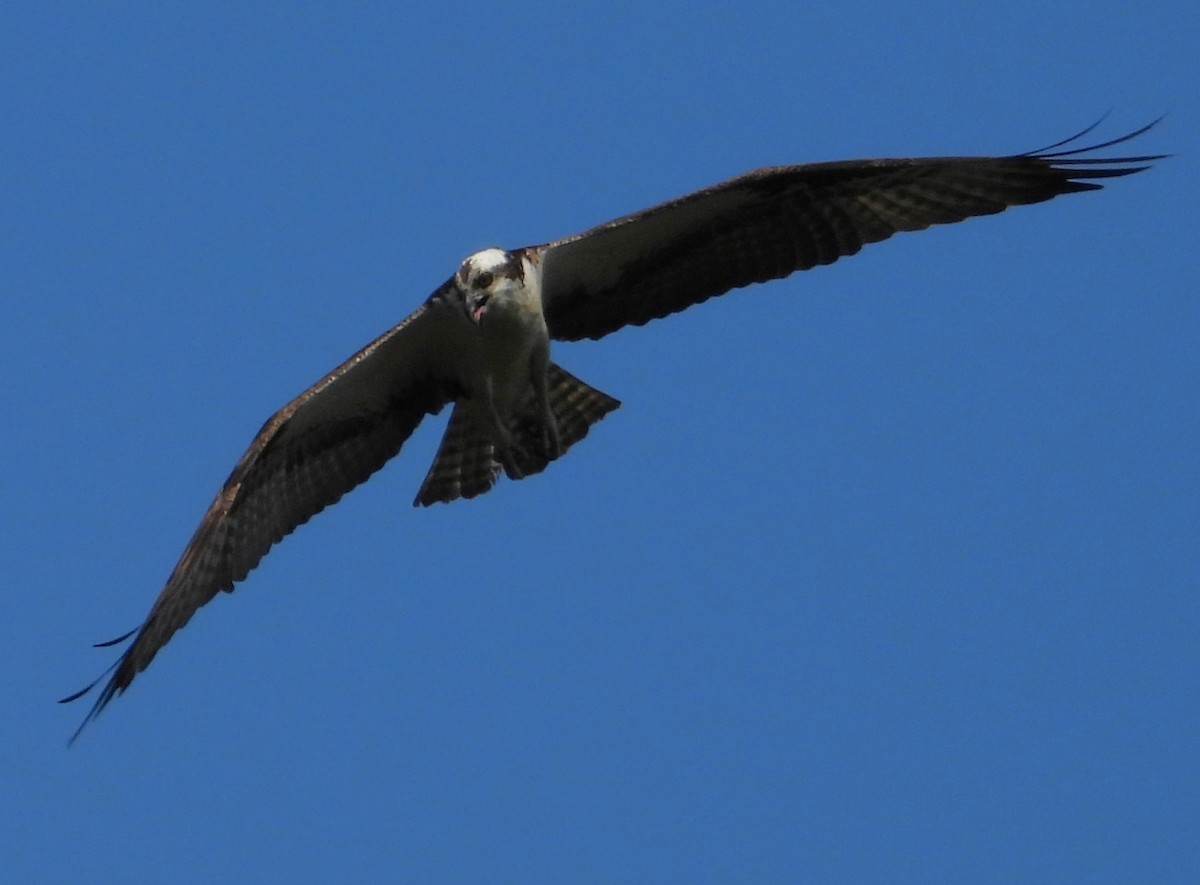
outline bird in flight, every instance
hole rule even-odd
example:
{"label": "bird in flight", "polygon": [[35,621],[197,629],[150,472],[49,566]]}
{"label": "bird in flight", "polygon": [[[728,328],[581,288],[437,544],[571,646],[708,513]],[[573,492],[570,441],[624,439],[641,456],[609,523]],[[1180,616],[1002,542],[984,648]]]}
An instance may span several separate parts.
{"label": "bird in flight", "polygon": [[490,248],[473,254],[414,312],[283,407],[266,422],[221,488],[141,626],[101,648],[135,638],[106,674],[61,702],[79,699],[112,673],[72,740],[152,662],[159,649],[220,591],[231,592],[277,542],[371,476],[398,452],[424,417],[454,404],[443,439],[413,504],[423,506],[483,495],[504,475],[516,480],[539,473],[587,435],[591,426],[620,406],[617,400],[583,382],[551,361],[550,342],[598,339],[629,325],[642,325],[735,289],[827,264],[892,236],[1102,187],[1098,181],[1139,172],[1163,155],[1095,157],[1093,152],[1131,141],[1153,124],[1100,144],[1072,147],[1094,127],[1036,151],[1007,156],[861,160],[765,168],[551,243],[512,250]]}

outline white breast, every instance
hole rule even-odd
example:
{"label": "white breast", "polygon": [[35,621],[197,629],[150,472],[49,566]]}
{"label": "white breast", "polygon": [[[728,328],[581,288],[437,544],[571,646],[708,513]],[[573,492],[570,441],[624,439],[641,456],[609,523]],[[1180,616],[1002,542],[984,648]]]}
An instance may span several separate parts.
{"label": "white breast", "polygon": [[[478,327],[482,371],[490,378],[493,400],[500,415],[505,418],[521,406],[532,389],[532,371],[544,371],[549,349],[548,331],[542,312],[540,267],[524,258],[524,280],[503,279],[497,282],[482,323]],[[475,395],[482,389],[477,384],[468,384]]]}

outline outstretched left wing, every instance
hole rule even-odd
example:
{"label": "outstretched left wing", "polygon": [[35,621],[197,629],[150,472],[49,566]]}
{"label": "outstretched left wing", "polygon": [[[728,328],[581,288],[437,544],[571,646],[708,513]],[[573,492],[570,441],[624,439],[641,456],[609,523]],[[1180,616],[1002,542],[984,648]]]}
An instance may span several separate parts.
{"label": "outstretched left wing", "polygon": [[1037,152],[1011,156],[864,160],[761,169],[645,211],[604,224],[582,234],[532,249],[543,261],[543,308],[551,337],[562,340],[597,339],[628,325],[642,325],[741,286],[783,277],[857,253],[864,244],[881,241],[900,231],[915,231],[1098,187],[1096,180],[1138,173],[1159,156],[1085,157],[1086,153],[1128,141],[1150,129],[1153,123],[1130,134],[1096,145],[1050,153],[1090,130]]}
{"label": "outstretched left wing", "polygon": [[[144,670],[168,640],[220,591],[231,592],[277,542],[365,480],[395,456],[426,414],[434,414],[459,394],[454,359],[461,331],[452,314],[426,304],[288,404],[265,423],[209,508],[130,646],[109,671],[112,675],[72,739]],[[71,702],[90,691],[99,680],[62,701]]]}

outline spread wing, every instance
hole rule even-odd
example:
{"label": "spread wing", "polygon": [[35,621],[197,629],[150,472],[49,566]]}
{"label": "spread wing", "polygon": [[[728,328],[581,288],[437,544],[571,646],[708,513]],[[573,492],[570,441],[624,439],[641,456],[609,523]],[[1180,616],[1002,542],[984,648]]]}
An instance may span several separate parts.
{"label": "spread wing", "polygon": [[[459,328],[450,312],[426,304],[292,401],[266,422],[212,503],[129,648],[120,657],[80,731],[151,662],[157,653],[218,591],[232,592],[276,542],[364,481],[396,454],[426,414],[434,414],[459,394],[453,362]],[[75,700],[96,685],[98,681],[63,701]]]}
{"label": "spread wing", "polygon": [[1070,193],[1101,188],[1095,180],[1134,174],[1160,156],[1085,157],[1090,152],[1131,140],[1151,128],[1153,123],[1132,133],[1097,145],[1051,152],[1085,135],[1090,129],[1038,151],[1013,156],[867,160],[765,168],[566,239],[538,247],[543,265],[543,307],[551,337],[562,340],[597,339],[627,325],[642,325],[738,287],[779,278],[857,253],[864,244],[881,241],[900,231],[916,231]]}

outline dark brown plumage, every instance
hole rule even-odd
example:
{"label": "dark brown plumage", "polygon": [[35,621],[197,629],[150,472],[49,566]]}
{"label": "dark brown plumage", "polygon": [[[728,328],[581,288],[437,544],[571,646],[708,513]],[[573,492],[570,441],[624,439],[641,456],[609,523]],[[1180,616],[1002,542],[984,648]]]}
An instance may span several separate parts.
{"label": "dark brown plumage", "polygon": [[[527,267],[541,268],[541,309],[551,339],[601,338],[626,325],[640,325],[741,286],[778,278],[853,254],[900,231],[912,231],[1100,187],[1099,181],[1139,172],[1159,156],[1089,157],[1082,155],[1131,140],[1149,129],[1150,125],[1122,137],[1080,149],[1054,151],[1089,131],[1035,152],[1012,156],[851,161],[763,169],[562,240],[510,253],[513,280]],[[123,653],[80,729],[130,684],[178,630],[219,591],[230,592],[278,541],[370,476],[396,454],[424,417],[458,401],[443,444],[415,503],[423,505],[481,494],[494,486],[502,467],[489,438],[465,410],[464,372],[475,344],[464,318],[462,279],[456,274],[409,317],[285,406],[263,426],[211,505],[129,648]],[[562,441],[558,453],[541,451],[532,396],[515,410],[509,430],[520,445],[519,475],[535,474],[587,433],[589,426],[617,407],[618,402],[550,364],[550,404]],[[63,701],[85,695],[100,679]]]}
{"label": "dark brown plumage", "polygon": [[1156,124],[1152,123],[1125,136],[1074,150],[1047,152],[1084,136],[1091,128],[1039,151],[1005,157],[959,157],[849,161],[762,169],[545,246],[545,283],[554,296],[546,299],[545,314],[551,337],[559,340],[598,339],[626,325],[640,325],[742,286],[777,279],[857,253],[866,244],[882,241],[901,231],[917,231],[1067,194],[1102,188],[1097,180],[1133,174],[1161,156],[1090,158],[1081,155],[1132,140]]}

